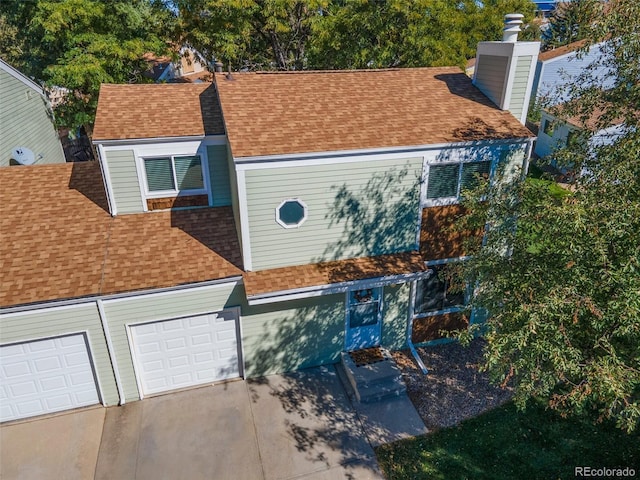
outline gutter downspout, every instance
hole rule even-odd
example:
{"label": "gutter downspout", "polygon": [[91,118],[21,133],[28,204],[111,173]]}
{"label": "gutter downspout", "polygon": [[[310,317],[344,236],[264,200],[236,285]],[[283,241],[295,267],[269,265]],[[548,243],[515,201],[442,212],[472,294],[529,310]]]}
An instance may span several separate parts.
{"label": "gutter downspout", "polygon": [[410,287],[410,301],[408,314],[407,331],[407,343],[414,359],[424,375],[428,375],[428,370],[425,365],[418,353],[412,341],[413,318],[413,314],[415,306],[415,282],[411,282]]}

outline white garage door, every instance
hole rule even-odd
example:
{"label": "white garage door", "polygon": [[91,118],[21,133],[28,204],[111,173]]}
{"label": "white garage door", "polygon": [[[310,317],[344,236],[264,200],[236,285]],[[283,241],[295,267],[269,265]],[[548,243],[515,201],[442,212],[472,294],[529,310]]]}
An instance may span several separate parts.
{"label": "white garage door", "polygon": [[133,346],[137,369],[143,393],[147,395],[235,377],[239,377],[238,346],[236,328],[236,316],[234,312],[225,311],[210,314],[133,326],[131,328]]}
{"label": "white garage door", "polygon": [[0,347],[0,421],[6,421],[65,410],[100,403],[92,367],[83,334],[69,336],[10,345]]}

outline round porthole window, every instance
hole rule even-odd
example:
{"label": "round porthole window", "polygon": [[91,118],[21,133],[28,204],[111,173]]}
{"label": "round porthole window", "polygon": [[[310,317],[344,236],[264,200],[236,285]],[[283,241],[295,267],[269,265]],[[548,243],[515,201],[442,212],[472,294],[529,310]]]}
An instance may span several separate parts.
{"label": "round porthole window", "polygon": [[285,228],[297,228],[307,219],[307,205],[299,199],[286,199],[276,209],[276,222]]}

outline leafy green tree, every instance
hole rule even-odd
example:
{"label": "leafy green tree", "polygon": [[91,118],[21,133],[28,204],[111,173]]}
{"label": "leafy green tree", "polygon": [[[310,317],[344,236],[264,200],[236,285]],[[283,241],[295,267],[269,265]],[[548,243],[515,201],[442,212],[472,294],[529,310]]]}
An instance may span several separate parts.
{"label": "leafy green tree", "polygon": [[[597,411],[601,418],[611,418],[628,431],[637,429],[640,416],[640,152],[640,41],[640,4],[634,0],[611,1],[610,12],[589,28],[588,43],[594,43],[608,35],[603,54],[570,88],[576,100],[554,111],[558,116],[580,122],[584,127],[578,139],[553,154],[560,167],[583,171],[567,189],[559,189],[551,182],[533,179],[503,188],[472,192],[465,200],[471,213],[460,222],[466,228],[489,225],[486,243],[463,268],[466,277],[478,285],[471,305],[492,312],[485,325],[472,327],[470,334],[483,330],[486,338],[485,367],[496,381],[511,382],[515,386],[517,403],[523,407],[531,396],[546,398],[550,407],[567,414]],[[595,140],[594,133],[613,126],[620,125],[612,134]],[[608,73],[602,74],[601,65],[606,65]]]}
{"label": "leafy green tree", "polygon": [[245,69],[254,70],[300,70],[306,66],[306,48],[314,23],[329,0],[174,0],[173,5],[178,11],[179,22],[176,37],[192,45],[205,57],[219,59],[235,70]]}
{"label": "leafy green tree", "polygon": [[474,56],[478,40],[500,39],[504,14],[516,11],[526,14],[526,20],[533,18],[534,6],[530,0],[489,0],[481,5],[473,0],[454,2],[439,0],[174,0],[173,4],[179,12],[179,35],[206,56],[219,58],[235,69],[263,70],[276,69],[282,70],[374,68],[400,66],[423,66],[464,65],[466,59]]}
{"label": "leafy green tree", "polygon": [[478,41],[484,40],[497,40],[501,38],[504,17],[506,13],[520,12],[526,15],[525,21],[533,19],[534,5],[529,0],[489,1],[482,4],[472,0],[453,2],[438,0],[384,0],[378,1],[356,0],[344,0],[331,3],[316,24],[308,62],[315,68],[370,68],[465,65],[467,59],[474,57]]}
{"label": "leafy green tree", "polygon": [[149,0],[38,0],[30,2],[7,2],[5,18],[8,26],[19,31],[18,38],[22,40],[19,44],[8,42],[0,54],[5,55],[5,47],[20,69],[28,75],[51,86],[63,87],[69,90],[64,103],[56,109],[56,118],[61,125],[69,127],[88,126],[93,123],[97,102],[97,94],[101,83],[127,83],[145,81],[142,75],[149,67],[145,54],[152,53],[160,55],[169,53],[167,25],[171,20],[171,13],[162,3]]}
{"label": "leafy green tree", "polygon": [[545,41],[544,45],[546,49],[562,46],[588,37],[591,26],[603,13],[604,5],[600,0],[571,0],[567,2],[558,3],[551,15],[549,19],[548,29],[545,34]]}

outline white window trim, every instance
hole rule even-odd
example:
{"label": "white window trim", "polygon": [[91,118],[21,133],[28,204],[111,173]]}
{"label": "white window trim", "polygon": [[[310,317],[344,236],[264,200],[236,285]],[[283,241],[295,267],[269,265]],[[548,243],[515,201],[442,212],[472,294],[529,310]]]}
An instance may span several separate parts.
{"label": "white window trim", "polygon": [[[275,210],[275,219],[277,223],[281,226],[286,229],[293,229],[298,228],[307,220],[308,216],[308,208],[305,202],[298,198],[289,198],[282,201]],[[291,225],[285,223],[280,217],[279,211],[285,204],[290,202],[296,202],[300,204],[303,208],[303,216],[301,220],[297,224]]]}
{"label": "white window trim", "polygon": [[[196,152],[192,154],[176,154],[140,156],[142,168],[145,197],[149,199],[158,198],[183,196],[192,195],[208,195],[206,176],[208,172],[206,171],[205,166],[206,158],[201,154]],[[171,160],[172,173],[174,185],[177,185],[177,178],[175,168],[175,157],[185,157],[188,156],[199,157],[201,164],[201,170],[203,182],[203,189],[197,189],[184,190],[174,189],[170,190],[150,191],[149,189],[146,172],[145,161],[150,160],[164,158],[170,158]]]}

